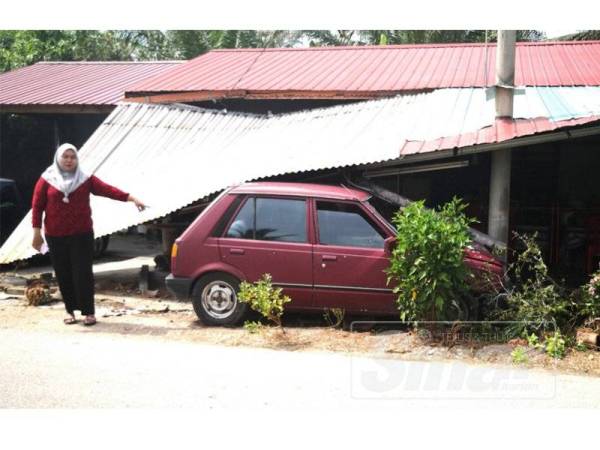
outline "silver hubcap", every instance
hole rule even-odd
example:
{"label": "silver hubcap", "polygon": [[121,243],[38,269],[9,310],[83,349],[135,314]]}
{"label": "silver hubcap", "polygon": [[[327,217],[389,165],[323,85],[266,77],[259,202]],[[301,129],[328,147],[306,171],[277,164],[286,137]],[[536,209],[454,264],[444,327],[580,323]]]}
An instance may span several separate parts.
{"label": "silver hubcap", "polygon": [[210,283],[203,289],[201,299],[204,310],[212,317],[218,319],[223,319],[228,317],[233,311],[237,303],[237,297],[235,291],[232,286],[225,282],[221,281],[215,281]]}

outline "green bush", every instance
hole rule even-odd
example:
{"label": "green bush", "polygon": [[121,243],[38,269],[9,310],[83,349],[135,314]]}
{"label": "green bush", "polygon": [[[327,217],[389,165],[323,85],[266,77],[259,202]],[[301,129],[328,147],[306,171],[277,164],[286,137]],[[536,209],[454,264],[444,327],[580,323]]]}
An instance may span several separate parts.
{"label": "green bush", "polygon": [[468,288],[467,278],[471,275],[464,263],[464,249],[470,242],[469,225],[475,220],[467,218],[463,211],[467,206],[460,200],[456,198],[436,210],[427,209],[422,201],[414,202],[398,211],[392,219],[397,231],[397,241],[390,258],[390,265],[387,270],[388,284],[393,283],[401,320],[443,320],[451,318],[456,309],[460,309],[460,300]]}
{"label": "green bush", "polygon": [[553,335],[547,337],[545,341],[545,350],[548,355],[556,359],[561,359],[565,356],[566,352],[566,342],[560,331],[556,331]]}
{"label": "green bush", "polygon": [[570,323],[575,305],[570,292],[563,286],[552,279],[549,275],[539,247],[535,241],[536,235],[529,236],[515,233],[515,239],[518,245],[522,246],[523,250],[518,253],[515,260],[510,266],[509,270],[514,281],[514,286],[506,292],[507,308],[496,312],[497,317],[504,320],[517,322],[509,326],[510,333],[515,336],[533,331],[539,335],[550,332],[572,328],[572,323]]}
{"label": "green bush", "polygon": [[592,275],[589,282],[581,288],[581,298],[579,306],[580,306],[579,314],[581,319],[585,322],[592,322],[600,320],[600,271],[598,271]]}
{"label": "green bush", "polygon": [[241,302],[249,303],[250,308],[258,312],[266,318],[274,323],[283,329],[281,320],[284,310],[284,305],[292,300],[289,297],[282,295],[282,289],[272,287],[272,278],[270,274],[264,274],[260,280],[255,283],[242,282],[240,285],[240,290],[238,298]]}

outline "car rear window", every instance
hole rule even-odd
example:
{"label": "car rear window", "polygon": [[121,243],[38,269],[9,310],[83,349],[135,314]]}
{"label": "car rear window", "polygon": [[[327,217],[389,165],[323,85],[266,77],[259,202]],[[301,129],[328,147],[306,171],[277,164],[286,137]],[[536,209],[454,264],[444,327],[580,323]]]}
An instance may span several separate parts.
{"label": "car rear window", "polygon": [[307,212],[306,201],[302,199],[258,198],[250,197],[244,204],[234,219],[224,237],[287,242],[307,242],[306,220]]}
{"label": "car rear window", "polygon": [[356,247],[379,248],[383,248],[385,236],[382,232],[373,222],[368,215],[358,205],[350,203],[317,201],[317,207],[319,238],[320,243],[326,245],[334,245]]}
{"label": "car rear window", "polygon": [[242,195],[237,195],[225,212],[221,217],[212,231],[211,236],[215,237],[219,237],[223,235],[225,228],[229,222],[232,216],[238,208],[241,203],[246,197]]}

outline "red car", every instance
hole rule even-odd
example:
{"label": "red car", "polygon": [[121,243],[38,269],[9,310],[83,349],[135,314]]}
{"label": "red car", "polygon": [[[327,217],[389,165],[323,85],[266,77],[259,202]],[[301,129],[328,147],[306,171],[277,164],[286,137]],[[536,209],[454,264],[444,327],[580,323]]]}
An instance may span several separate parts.
{"label": "red car", "polygon": [[[192,299],[196,314],[205,324],[228,325],[239,323],[247,311],[247,304],[238,301],[237,296],[240,280],[256,281],[265,273],[272,274],[273,284],[281,287],[293,301],[285,306],[288,311],[321,311],[326,308],[342,308],[348,313],[368,313],[372,315],[397,315],[394,293],[386,283],[385,270],[389,263],[388,257],[395,238],[395,229],[369,204],[370,193],[341,186],[276,182],[245,183],[226,190],[207,207],[175,242],[172,252],[171,273],[166,280],[167,288],[179,299]],[[503,264],[482,248],[465,250],[465,261],[473,269],[503,274]]]}

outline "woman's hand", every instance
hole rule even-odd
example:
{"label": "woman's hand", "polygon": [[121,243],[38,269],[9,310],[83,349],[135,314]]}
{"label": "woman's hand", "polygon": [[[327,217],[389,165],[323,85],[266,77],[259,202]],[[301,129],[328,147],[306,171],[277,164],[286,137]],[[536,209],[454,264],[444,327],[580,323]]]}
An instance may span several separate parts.
{"label": "woman's hand", "polygon": [[40,228],[34,228],[33,231],[34,231],[32,243],[32,246],[36,251],[40,252],[44,241],[41,235],[41,231]]}
{"label": "woman's hand", "polygon": [[139,211],[142,211],[146,209],[146,205],[141,201],[135,197],[129,195],[128,201],[129,201],[133,202]]}

